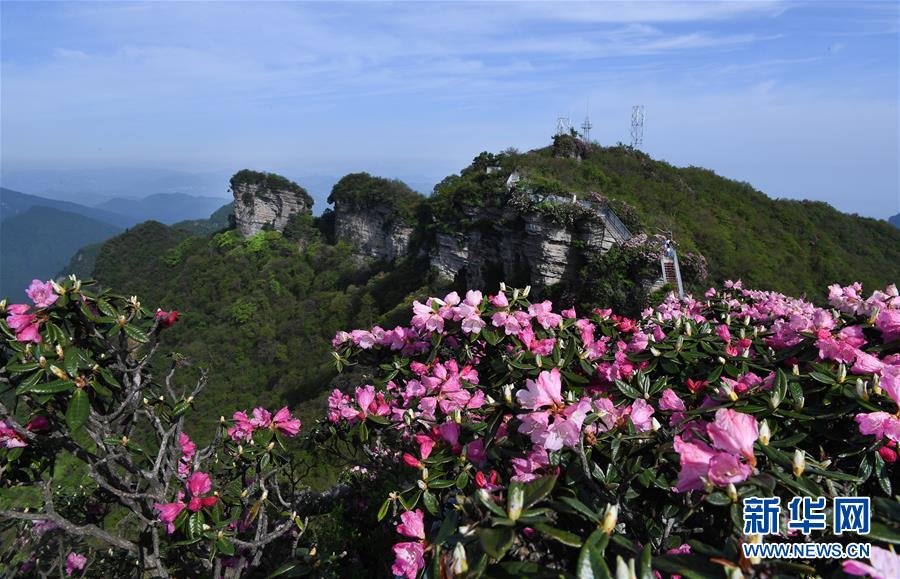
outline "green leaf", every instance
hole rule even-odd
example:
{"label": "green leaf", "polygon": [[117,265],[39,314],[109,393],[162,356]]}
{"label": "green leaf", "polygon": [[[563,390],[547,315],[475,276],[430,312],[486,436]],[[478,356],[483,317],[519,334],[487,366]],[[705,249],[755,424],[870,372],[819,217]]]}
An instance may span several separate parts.
{"label": "green leaf", "polygon": [[497,516],[506,517],[506,512],[498,505],[494,501],[488,492],[483,490],[476,493],[476,495],[481,503]]}
{"label": "green leaf", "polygon": [[33,385],[24,387],[21,385],[17,388],[16,392],[17,396],[27,393],[42,395],[40,394],[53,394],[70,391],[75,388],[75,382],[68,380],[56,380],[46,383]]}
{"label": "green leaf", "polygon": [[581,547],[583,543],[581,537],[572,533],[551,526],[544,523],[537,523],[533,525],[535,529],[563,544],[573,547]]}
{"label": "green leaf", "polygon": [[431,544],[435,544],[439,545],[443,543],[457,531],[458,515],[457,511],[451,511],[449,515],[445,518],[440,527]]}
{"label": "green leaf", "polygon": [[298,562],[290,562],[286,563],[274,571],[269,577],[270,578],[281,576],[291,571],[298,566]]}
{"label": "green leaf", "polygon": [[74,347],[70,347],[65,351],[64,362],[65,371],[71,376],[75,376],[78,370],[79,364],[81,360],[78,349]]}
{"label": "green leaf", "polygon": [[486,553],[496,560],[502,559],[512,544],[515,536],[514,531],[510,528],[505,527],[501,528],[483,528],[479,534],[479,540],[482,547]]}
{"label": "green leaf", "polygon": [[609,540],[609,536],[601,530],[597,528],[587,539],[581,549],[576,565],[575,575],[577,579],[609,579],[611,575],[610,571],[604,560],[605,548]]}
{"label": "green leaf", "polygon": [[76,389],[69,402],[66,412],[66,418],[67,424],[70,430],[75,430],[84,425],[87,421],[90,408],[90,402],[87,393],[81,389]]}
{"label": "green leaf", "polygon": [[469,476],[467,471],[461,471],[457,477],[455,481],[455,485],[461,490],[465,488],[468,483]]}
{"label": "green leaf", "polygon": [[423,501],[426,508],[431,514],[437,516],[439,513],[439,505],[437,500],[433,493],[427,490],[423,494]]}
{"label": "green leaf", "polygon": [[183,400],[178,403],[175,406],[172,413],[172,417],[176,418],[182,415],[187,411],[190,406],[186,400]]}
{"label": "green leaf", "polygon": [[887,465],[881,457],[880,455],[876,455],[876,471],[878,482],[880,486],[887,496],[892,496],[892,486],[890,476]]}
{"label": "green leaf", "polygon": [[377,519],[379,522],[383,520],[387,514],[391,503],[390,497],[382,503],[377,515]]}
{"label": "green leaf", "polygon": [[638,579],[655,579],[652,567],[652,556],[651,545],[649,544],[645,546],[638,563],[637,574]]}
{"label": "green leaf", "polygon": [[145,343],[150,340],[149,336],[142,330],[130,324],[124,325],[124,330],[127,335],[134,340],[141,343]]}
{"label": "green leaf", "polygon": [[599,523],[601,520],[601,516],[592,510],[592,509],[576,498],[572,497],[563,497],[559,500],[565,503],[594,523]]}
{"label": "green leaf", "polygon": [[529,508],[546,497],[552,491],[556,484],[557,480],[557,475],[551,475],[542,477],[529,482],[525,484],[524,499],[524,508]]}
{"label": "green leaf", "polygon": [[216,545],[219,551],[224,554],[230,556],[234,555],[235,551],[234,544],[230,541],[223,539],[217,539]]}
{"label": "green leaf", "polygon": [[188,516],[188,536],[191,538],[195,538],[201,536],[204,519],[202,511],[197,511]]}

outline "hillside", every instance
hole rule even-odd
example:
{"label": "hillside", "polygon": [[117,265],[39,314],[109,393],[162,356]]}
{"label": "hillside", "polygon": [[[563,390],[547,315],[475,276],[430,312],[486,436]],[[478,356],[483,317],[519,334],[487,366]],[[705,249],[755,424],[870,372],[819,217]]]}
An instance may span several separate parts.
{"label": "hillside", "polygon": [[770,198],[748,184],[726,179],[709,170],[695,167],[678,168],[625,146],[612,147],[586,146],[581,141],[583,159],[569,158],[564,143],[526,153],[509,152],[496,155],[485,153],[458,176],[452,176],[436,186],[432,204],[436,223],[449,228],[459,227],[458,207],[468,204],[484,206],[506,191],[494,185],[493,189],[477,185],[487,166],[498,166],[503,177],[517,170],[533,187],[547,193],[598,192],[611,200],[610,204],[632,231],[652,233],[670,229],[682,250],[700,252],[708,263],[711,282],[740,277],[752,286],[800,295],[818,296],[825,285],[859,280],[871,288],[900,280],[900,232],[884,221],[841,213],[825,203]]}
{"label": "hillside", "polygon": [[24,299],[24,290],[33,278],[47,279],[54,276],[66,264],[68,259],[80,248],[109,238],[121,231],[119,227],[82,215],[49,207],[33,206],[14,216],[0,222],[0,247],[2,251],[0,258],[0,295],[17,301]]}
{"label": "hillside", "polygon": [[892,216],[888,219],[888,222],[895,226],[895,227],[900,228],[900,213],[897,214]]}
{"label": "hillside", "polygon": [[228,203],[215,211],[210,217],[203,219],[192,219],[180,221],[173,224],[173,228],[184,230],[196,235],[210,235],[231,227],[234,208],[234,203]]}
{"label": "hillside", "polygon": [[295,217],[287,235],[270,230],[244,239],[233,230],[203,238],[154,222],[143,223],[103,244],[93,274],[105,286],[127,295],[136,294],[153,307],[179,309],[181,331],[167,334],[165,348],[183,353],[211,371],[209,393],[199,411],[205,421],[215,421],[225,400],[228,406],[291,403],[313,399],[326,389],[333,375],[333,364],[328,354],[331,339],[338,329],[367,325],[391,316],[396,305],[426,292],[420,272],[413,263],[395,268],[362,267],[352,258],[350,245],[324,243],[309,214]]}

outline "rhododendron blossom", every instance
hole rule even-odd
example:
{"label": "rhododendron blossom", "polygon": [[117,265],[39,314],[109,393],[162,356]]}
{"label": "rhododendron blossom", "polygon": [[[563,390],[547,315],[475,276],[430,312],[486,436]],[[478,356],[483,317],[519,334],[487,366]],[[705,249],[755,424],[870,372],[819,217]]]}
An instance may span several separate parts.
{"label": "rhododendron blossom", "polygon": [[36,308],[47,308],[51,306],[57,301],[59,297],[55,291],[51,282],[42,282],[38,279],[34,279],[26,291],[27,296],[32,300]]}

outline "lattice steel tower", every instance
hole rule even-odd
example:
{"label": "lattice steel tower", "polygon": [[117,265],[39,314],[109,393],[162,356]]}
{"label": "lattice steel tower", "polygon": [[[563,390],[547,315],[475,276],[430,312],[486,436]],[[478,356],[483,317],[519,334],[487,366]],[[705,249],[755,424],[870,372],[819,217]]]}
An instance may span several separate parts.
{"label": "lattice steel tower", "polygon": [[571,128],[571,123],[569,117],[558,117],[557,122],[556,135],[561,135],[568,134]]}
{"label": "lattice steel tower", "polygon": [[636,105],[632,107],[631,126],[631,147],[638,147],[642,145],[643,136],[644,114],[644,105]]}
{"label": "lattice steel tower", "polygon": [[590,120],[589,116],[586,116],[584,121],[581,126],[582,130],[582,138],[585,143],[590,143],[590,131],[593,126]]}

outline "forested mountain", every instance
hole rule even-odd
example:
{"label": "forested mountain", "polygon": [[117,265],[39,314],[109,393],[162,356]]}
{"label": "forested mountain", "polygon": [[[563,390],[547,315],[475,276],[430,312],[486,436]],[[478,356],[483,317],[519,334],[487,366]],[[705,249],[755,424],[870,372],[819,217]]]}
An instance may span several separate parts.
{"label": "forested mountain", "polygon": [[107,239],[119,232],[121,228],[90,217],[45,206],[35,205],[16,215],[0,222],[0,295],[19,301],[25,298],[24,290],[33,278],[47,279],[56,275],[79,248]]}
{"label": "forested mountain", "polygon": [[[336,184],[331,198],[336,207],[317,219],[305,212],[295,214],[280,232],[267,228],[246,239],[233,229],[209,236],[227,222],[225,207],[210,224],[170,227],[150,221],[105,242],[97,253],[93,275],[105,286],[129,295],[137,294],[154,307],[179,309],[181,329],[167,337],[169,347],[212,369],[211,391],[200,414],[208,421],[218,418],[217,405],[229,397],[229,406],[310,400],[328,390],[333,375],[329,342],[336,331],[378,323],[391,327],[414,299],[453,287],[463,290],[462,280],[443,277],[432,268],[444,249],[434,242],[441,235],[475,232],[486,241],[490,229],[514,224],[485,222],[491,208],[506,205],[513,189],[534,195],[601,199],[634,233],[672,230],[684,256],[691,253],[705,257],[710,277],[685,280],[694,291],[718,280],[741,277],[758,287],[822,297],[826,284],[859,279],[872,288],[900,280],[900,232],[885,222],[843,214],[823,203],[773,200],[744,183],[728,180],[702,168],[677,168],[624,146],[604,148],[558,138],[555,146],[526,153],[480,154],[469,167],[438,184],[431,198],[421,197],[401,183],[361,174],[350,175]],[[658,273],[659,262],[641,255],[645,248],[613,248],[601,257],[580,264],[575,276],[547,291],[549,296],[592,306],[635,300],[635,276]],[[541,202],[516,211],[544,213],[547,228],[556,220],[565,228],[567,207]],[[258,191],[235,200],[258,208],[282,203],[271,191]],[[516,173],[520,183],[509,186],[511,174]]]}

